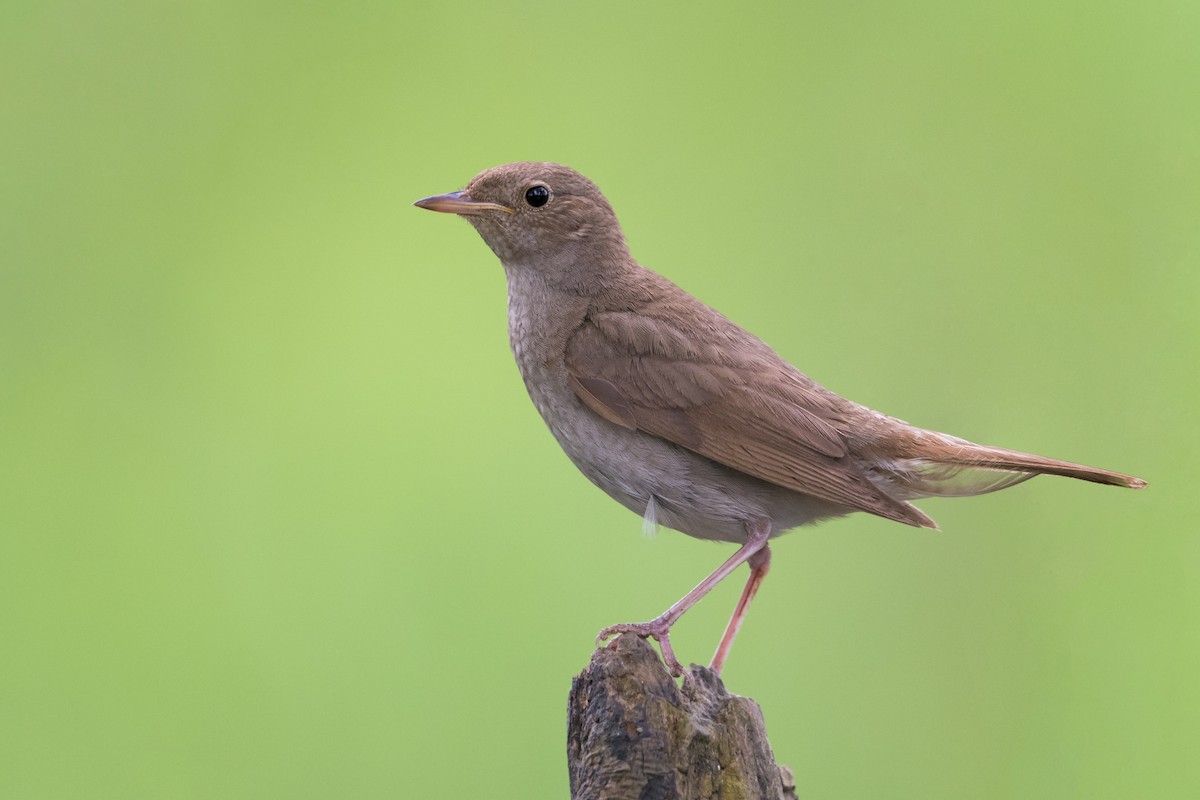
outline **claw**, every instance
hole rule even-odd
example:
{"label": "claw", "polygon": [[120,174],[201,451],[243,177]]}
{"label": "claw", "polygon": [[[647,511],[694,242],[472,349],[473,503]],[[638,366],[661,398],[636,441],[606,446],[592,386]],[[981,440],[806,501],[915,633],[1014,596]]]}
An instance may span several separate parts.
{"label": "claw", "polygon": [[658,643],[665,664],[673,677],[679,677],[684,674],[684,668],[675,656],[669,640],[670,625],[661,619],[657,619],[650,622],[640,623],[625,623],[609,626],[601,630],[595,639],[597,647],[602,646],[607,639],[615,635],[626,633],[631,633],[643,638],[652,638]]}

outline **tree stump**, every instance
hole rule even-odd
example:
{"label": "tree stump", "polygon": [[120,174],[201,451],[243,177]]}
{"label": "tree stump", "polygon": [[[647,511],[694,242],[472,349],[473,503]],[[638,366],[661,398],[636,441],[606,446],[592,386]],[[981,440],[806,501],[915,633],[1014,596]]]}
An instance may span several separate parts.
{"label": "tree stump", "polygon": [[792,770],[775,763],[759,705],[751,699],[729,694],[717,674],[704,667],[692,666],[680,687],[670,675],[652,647],[639,637],[625,634],[594,653],[586,669],[573,680],[570,694],[567,749],[572,800],[796,800]]}

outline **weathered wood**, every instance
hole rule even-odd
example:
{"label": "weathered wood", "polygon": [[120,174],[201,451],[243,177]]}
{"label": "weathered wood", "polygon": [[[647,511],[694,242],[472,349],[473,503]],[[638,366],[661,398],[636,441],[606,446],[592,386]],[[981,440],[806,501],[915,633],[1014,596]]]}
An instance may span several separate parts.
{"label": "weathered wood", "polygon": [[636,636],[625,634],[594,653],[586,669],[573,680],[570,694],[567,749],[572,800],[796,800],[794,781],[790,768],[776,765],[760,708],[752,699],[728,694],[718,675],[703,667],[691,667],[681,687],[673,680],[651,646]]}

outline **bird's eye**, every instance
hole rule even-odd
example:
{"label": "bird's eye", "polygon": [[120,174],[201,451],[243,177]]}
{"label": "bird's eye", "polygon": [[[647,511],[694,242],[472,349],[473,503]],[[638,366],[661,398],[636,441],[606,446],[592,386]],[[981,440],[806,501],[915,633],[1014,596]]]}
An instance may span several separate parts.
{"label": "bird's eye", "polygon": [[525,201],[532,207],[539,208],[545,205],[549,201],[550,195],[549,189],[543,185],[536,185],[529,188],[525,193]]}

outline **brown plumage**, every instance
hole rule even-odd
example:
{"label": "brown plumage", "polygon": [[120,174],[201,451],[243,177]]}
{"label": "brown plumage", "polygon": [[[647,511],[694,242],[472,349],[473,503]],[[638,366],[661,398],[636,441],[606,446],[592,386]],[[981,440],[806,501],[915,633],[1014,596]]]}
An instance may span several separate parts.
{"label": "brown plumage", "polygon": [[913,526],[935,527],[935,522],[908,501],[927,496],[968,496],[1002,489],[1044,473],[1133,488],[1146,486],[1142,479],[1091,467],[973,443],[885,416],[825,389],[777,355],[769,346],[664,278],[638,265],[630,256],[614,212],[594,184],[569,168],[550,163],[517,163],[491,169],[474,178],[465,191],[418,200],[417,206],[464,215],[501,259],[508,279],[511,345],[532,399],[565,451],[585,475],[622,504],[692,536],[739,542],[739,551],[673,607],[652,622],[612,626],[600,638],[626,630],[657,639],[673,672],[682,670],[669,647],[668,629],[683,612],[741,563],[749,562],[752,574],[713,660],[714,670],[721,667],[749,603],[770,565],[768,539],[798,525],[861,510]]}

